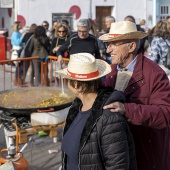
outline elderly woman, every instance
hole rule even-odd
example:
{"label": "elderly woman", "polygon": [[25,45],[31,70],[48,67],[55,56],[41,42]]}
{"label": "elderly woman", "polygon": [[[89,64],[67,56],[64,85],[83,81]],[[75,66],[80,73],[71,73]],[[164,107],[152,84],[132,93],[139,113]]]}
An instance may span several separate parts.
{"label": "elderly woman", "polygon": [[133,139],[126,121],[121,115],[116,113],[114,114],[107,110],[102,109],[104,104],[111,102],[110,99],[111,92],[113,101],[125,101],[123,93],[116,91],[113,92],[112,88],[108,87],[104,88],[102,85],[102,77],[111,72],[111,68],[109,64],[104,61],[99,59],[95,59],[94,56],[88,53],[78,53],[70,56],[70,60],[67,68],[56,72],[68,79],[68,88],[72,91],[76,98],[73,102],[68,114],[64,130],[64,134],[62,142],[63,160],[62,169],[67,170],[89,169],[94,170],[102,170],[106,169],[115,170],[117,169],[122,170],[136,170],[136,163],[134,146]]}

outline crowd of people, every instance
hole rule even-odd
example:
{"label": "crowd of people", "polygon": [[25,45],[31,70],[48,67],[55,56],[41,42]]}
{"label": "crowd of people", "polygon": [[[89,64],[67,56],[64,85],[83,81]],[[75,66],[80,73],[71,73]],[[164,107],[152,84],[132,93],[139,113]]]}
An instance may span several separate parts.
{"label": "crowd of people", "polygon": [[[63,139],[61,148],[63,153],[62,162],[62,170],[68,170],[89,169],[96,170],[113,169],[128,170],[170,170],[170,86],[168,76],[164,70],[167,69],[167,62],[168,46],[170,46],[170,25],[169,18],[158,21],[155,27],[151,29],[146,28],[146,21],[142,19],[141,24],[137,25],[134,17],[128,14],[121,22],[116,21],[114,17],[110,16],[106,17],[105,21],[107,29],[105,34],[99,36],[97,32],[95,23],[90,19],[80,19],[77,24],[77,33],[72,33],[67,22],[63,22],[59,23],[53,22],[53,30],[49,33],[49,25],[45,20],[41,26],[35,26],[34,31],[30,32],[27,41],[23,41],[27,34],[23,35],[19,34],[20,25],[18,25],[18,29],[14,31],[11,40],[14,50],[20,51],[23,42],[26,44],[28,40],[32,37],[27,51],[32,51],[26,57],[34,55],[44,58],[49,55],[53,55],[58,57],[57,62],[59,66],[56,73],[65,77],[68,81],[68,87],[76,97],[71,106],[67,117],[63,135]],[[32,62],[32,69],[35,73],[30,77],[35,77],[35,86],[39,86],[40,80],[40,70],[39,61]],[[67,68],[62,68],[63,57],[69,57],[70,59]],[[48,85],[48,75],[43,75],[46,79],[46,85]]]}

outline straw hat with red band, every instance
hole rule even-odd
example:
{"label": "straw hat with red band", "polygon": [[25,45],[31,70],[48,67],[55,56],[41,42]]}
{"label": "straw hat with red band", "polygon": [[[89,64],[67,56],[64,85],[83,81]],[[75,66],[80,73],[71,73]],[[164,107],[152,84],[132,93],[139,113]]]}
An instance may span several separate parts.
{"label": "straw hat with red band", "polygon": [[120,22],[115,22],[111,24],[110,32],[108,34],[104,34],[98,38],[104,42],[116,41],[127,40],[137,39],[141,39],[147,36],[148,34],[144,32],[138,31],[137,32],[136,24],[132,22],[128,21],[124,21]]}
{"label": "straw hat with red band", "polygon": [[66,78],[69,79],[83,81],[88,81],[98,79],[102,77],[111,72],[111,68],[109,64],[108,63],[104,61],[99,59],[94,59],[96,58],[92,55],[88,53],[79,53],[71,55],[70,54],[70,59],[68,64],[68,68],[62,69],[64,70],[54,71],[58,74],[61,75]]}

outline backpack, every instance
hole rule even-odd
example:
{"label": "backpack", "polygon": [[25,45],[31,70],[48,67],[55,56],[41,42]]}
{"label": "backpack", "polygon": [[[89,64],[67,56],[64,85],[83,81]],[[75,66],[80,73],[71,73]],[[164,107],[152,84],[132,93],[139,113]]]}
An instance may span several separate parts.
{"label": "backpack", "polygon": [[166,41],[164,40],[166,43],[168,48],[168,52],[166,58],[164,62],[164,66],[168,68],[169,70],[170,68],[170,47]]}

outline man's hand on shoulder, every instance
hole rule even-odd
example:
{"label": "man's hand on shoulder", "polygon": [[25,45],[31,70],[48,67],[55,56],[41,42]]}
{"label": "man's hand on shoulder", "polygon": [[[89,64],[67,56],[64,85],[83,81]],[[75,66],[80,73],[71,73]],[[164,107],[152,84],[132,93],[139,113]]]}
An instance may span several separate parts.
{"label": "man's hand on shoulder", "polygon": [[125,111],[124,104],[120,102],[114,102],[110,104],[104,106],[103,109],[110,109],[111,112],[118,112],[122,115],[125,115]]}

